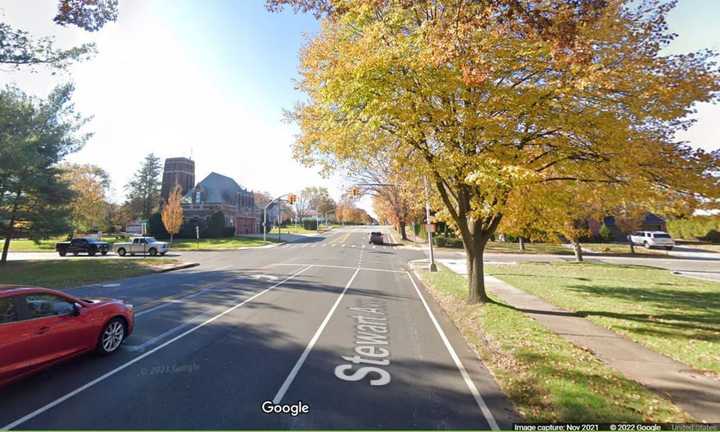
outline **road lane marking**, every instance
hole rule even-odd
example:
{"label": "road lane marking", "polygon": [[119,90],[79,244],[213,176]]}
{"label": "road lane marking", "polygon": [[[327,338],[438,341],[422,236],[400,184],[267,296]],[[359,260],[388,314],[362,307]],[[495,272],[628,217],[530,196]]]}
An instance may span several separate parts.
{"label": "road lane marking", "polygon": [[460,373],[462,377],[474,398],[483,415],[487,421],[491,429],[495,430],[499,430],[498,424],[474,383],[454,349],[450,343],[442,328],[435,317],[413,278],[410,272],[406,272],[416,292],[423,304],[430,318]]}
{"label": "road lane marking", "polygon": [[169,306],[175,304],[180,303],[184,300],[188,299],[193,298],[210,290],[210,288],[206,288],[198,291],[192,294],[185,296],[177,298],[173,298],[169,299],[164,303],[138,312],[135,315],[136,318],[142,316],[146,314]]}
{"label": "road lane marking", "polygon": [[180,334],[147,352],[140,355],[78,388],[32,412],[0,428],[0,430],[7,430],[12,429],[42,414],[67,400],[105,380],[171,344],[226,315],[242,306],[301,274],[314,266],[308,265],[281,281],[259,292],[245,300],[235,305]]}
{"label": "road lane marking", "polygon": [[121,349],[131,352],[142,352],[159,341],[164,339],[173,334],[175,334],[182,330],[187,328],[196,323],[199,320],[190,320],[189,322],[185,322],[162,333],[156,336],[151,338],[139,345],[121,345]]}
{"label": "road lane marking", "polygon": [[350,286],[361,269],[357,268],[326,316],[292,369],[273,399],[273,404],[279,404],[282,400],[293,381],[304,363],[310,352],[316,343],[333,314]]}
{"label": "road lane marking", "polygon": [[401,270],[397,270],[374,268],[362,267],[352,266],[330,265],[320,264],[316,264],[284,263],[276,263],[269,266],[303,266],[312,265],[313,267],[324,268],[349,269],[353,269],[353,270],[358,268],[363,271],[375,271],[379,272],[402,273],[404,274],[408,272]]}

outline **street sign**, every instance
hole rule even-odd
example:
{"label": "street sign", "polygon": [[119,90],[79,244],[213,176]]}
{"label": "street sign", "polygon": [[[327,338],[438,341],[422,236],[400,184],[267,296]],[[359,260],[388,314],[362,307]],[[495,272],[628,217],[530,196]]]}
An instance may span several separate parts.
{"label": "street sign", "polygon": [[426,228],[427,232],[433,233],[436,232],[436,224],[432,223],[428,223],[427,225],[426,223]]}

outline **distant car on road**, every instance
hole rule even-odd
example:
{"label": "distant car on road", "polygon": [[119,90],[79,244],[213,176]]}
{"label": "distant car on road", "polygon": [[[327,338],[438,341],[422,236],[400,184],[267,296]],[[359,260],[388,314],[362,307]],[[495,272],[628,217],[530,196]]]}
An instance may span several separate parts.
{"label": "distant car on road", "polygon": [[661,231],[638,231],[632,233],[629,237],[631,242],[634,244],[641,245],[649,249],[654,247],[659,248],[664,248],[667,250],[672,250],[675,245],[674,241],[668,233]]}
{"label": "distant car on road", "polygon": [[134,330],[134,307],[119,300],[107,299],[81,299],[58,291],[42,288],[0,285],[0,359],[0,386],[4,385],[38,371],[60,361],[91,351],[104,355],[116,352],[126,337]]}
{"label": "distant car on road", "polygon": [[132,237],[129,242],[114,243],[113,248],[114,252],[121,256],[125,256],[127,254],[133,255],[140,254],[148,254],[152,256],[161,255],[165,255],[169,249],[168,244],[169,243],[157,241],[154,237]]}
{"label": "distant car on road", "polygon": [[383,245],[384,243],[384,237],[382,233],[380,232],[371,232],[370,237],[369,243],[372,244],[376,244]]}
{"label": "distant car on road", "polygon": [[108,243],[97,240],[85,238],[76,238],[69,241],[56,243],[55,249],[60,256],[66,256],[66,254],[71,253],[76,256],[82,253],[86,253],[91,256],[93,256],[99,253],[106,256],[110,249],[110,245]]}

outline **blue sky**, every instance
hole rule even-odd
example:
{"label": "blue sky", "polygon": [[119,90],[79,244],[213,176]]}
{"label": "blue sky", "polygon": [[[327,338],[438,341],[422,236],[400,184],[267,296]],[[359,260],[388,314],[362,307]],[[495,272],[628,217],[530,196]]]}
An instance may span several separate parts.
{"label": "blue sky", "polygon": [[[56,26],[52,22],[58,0],[0,0],[0,19],[39,35],[55,35],[59,45],[68,47],[86,41],[96,41],[100,54],[92,60],[72,67],[70,76],[54,76],[42,71],[36,74],[0,72],[0,84],[13,81],[28,92],[45,94],[58,82],[72,79],[77,85],[76,104],[79,111],[94,118],[87,128],[96,135],[72,160],[97,164],[110,172],[114,185],[113,198],[122,199],[124,185],[143,156],[151,150],[162,157],[190,155],[196,160],[198,181],[212,170],[231,176],[248,188],[280,194],[310,185],[325,185],[337,197],[343,189],[341,178],[322,179],[314,169],[301,167],[290,157],[295,127],[282,122],[282,110],[291,108],[303,96],[294,90],[293,80],[297,75],[298,51],[303,43],[303,35],[316,33],[318,25],[312,17],[288,12],[273,14],[266,12],[263,0],[120,0],[120,19],[96,33]],[[680,0],[678,8],[670,15],[670,29],[680,35],[669,51],[684,52],[705,48],[720,49],[720,0]],[[680,137],[697,146],[710,149],[720,148],[720,107],[701,104],[698,108],[698,124]]]}

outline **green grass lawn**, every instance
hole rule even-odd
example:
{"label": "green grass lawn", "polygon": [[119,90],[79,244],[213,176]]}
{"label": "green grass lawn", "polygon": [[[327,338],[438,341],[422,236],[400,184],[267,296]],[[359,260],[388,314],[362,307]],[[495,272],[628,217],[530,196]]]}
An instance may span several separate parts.
{"label": "green grass lawn", "polygon": [[256,247],[268,245],[276,241],[276,239],[268,237],[267,241],[263,241],[262,238],[244,237],[229,237],[231,238],[200,239],[199,243],[193,239],[175,239],[170,247],[171,250],[177,250],[210,249],[214,250],[231,249],[250,247]]}
{"label": "green grass lawn", "polygon": [[[622,255],[630,255],[631,253],[629,244],[625,243],[582,243],[583,247],[590,250],[595,253],[603,254]],[[668,255],[668,251],[661,249],[648,249],[642,246],[637,245],[634,247],[635,255],[666,256]]]}
{"label": "green grass lawn", "polygon": [[0,265],[0,284],[18,284],[60,289],[130,277],[153,272],[156,266],[178,262],[176,260],[167,258],[114,260],[115,259],[89,259],[79,259],[40,260],[32,261],[9,261],[4,264]]}
{"label": "green grass lawn", "polygon": [[530,263],[511,266],[488,266],[486,271],[516,287],[538,296],[560,307],[581,313],[594,322],[623,335],[647,347],[698,369],[720,374],[720,283],[692,279],[674,275],[666,270],[640,266],[630,266],[603,264],[551,263]]}
{"label": "green grass lawn", "polygon": [[547,254],[572,255],[573,251],[560,244],[548,243],[525,243],[525,251],[521,251],[518,242],[508,242],[490,241],[486,247],[485,252],[492,253],[509,253],[532,254]]}
{"label": "green grass lawn", "polygon": [[[302,225],[288,225],[283,227],[279,227],[281,233],[283,234],[287,233],[296,234],[313,234],[319,232],[316,230],[309,230],[305,229]],[[268,232],[268,235],[273,234],[277,235],[278,231],[278,227],[274,226],[271,231]],[[323,229],[327,227],[324,225],[319,228]]]}
{"label": "green grass lawn", "polygon": [[[64,237],[47,239],[36,242],[32,240],[24,239],[13,239],[10,243],[10,252],[33,252],[54,251],[56,242],[65,241],[67,237],[63,236]],[[4,239],[0,239],[0,245],[4,243]]]}
{"label": "green grass lawn", "polygon": [[494,375],[527,422],[685,422],[691,419],[668,400],[614,371],[588,352],[577,347],[546,329],[523,313],[499,304],[467,305],[465,301],[467,291],[465,279],[441,266],[439,273],[422,272],[421,276],[459,329]]}

